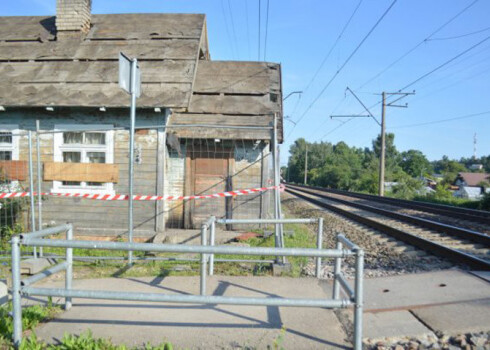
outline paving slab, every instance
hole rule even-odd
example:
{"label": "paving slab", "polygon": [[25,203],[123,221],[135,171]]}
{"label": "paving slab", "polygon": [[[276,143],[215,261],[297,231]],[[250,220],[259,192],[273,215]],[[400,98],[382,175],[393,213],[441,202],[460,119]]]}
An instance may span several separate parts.
{"label": "paving slab", "polygon": [[465,271],[453,269],[433,272],[421,273],[369,279],[365,279],[364,288],[365,311],[371,311],[394,309],[407,309],[418,306],[470,301],[490,298],[490,283]]}
{"label": "paving slab", "polygon": [[401,311],[396,311],[376,313],[366,313],[364,316],[364,332],[363,337],[372,339],[374,340],[386,338],[398,338],[406,336],[421,337],[419,336],[430,335],[435,337],[435,334],[408,311],[405,310]]}
{"label": "paving slab", "polygon": [[422,321],[437,333],[453,334],[458,333],[481,332],[490,330],[490,297],[489,299],[470,302],[466,302],[446,305],[435,306],[426,308],[415,309],[411,311]]}
{"label": "paving slab", "polygon": [[[146,342],[157,344],[163,341],[171,341],[178,348],[199,349],[234,348],[238,346],[261,349],[273,346],[275,341],[282,341],[282,346],[287,349],[346,349],[350,348],[346,335],[338,319],[332,310],[313,308],[220,305],[200,305],[80,299],[75,299],[71,310],[65,312],[52,321],[36,329],[36,335],[52,343],[62,338],[64,332],[78,334],[89,329],[98,337],[109,337],[116,343],[122,343],[132,346],[141,346]],[[268,298],[274,296],[304,298],[328,298],[330,294],[326,294],[319,282],[315,278],[233,277],[212,276],[208,280],[208,291],[214,295],[260,297]],[[183,294],[197,294],[199,289],[199,277],[158,277],[156,278],[132,278],[118,279],[112,278],[74,281],[74,288],[82,289],[138,291],[152,293]],[[48,285],[54,287],[62,284],[55,282]]]}

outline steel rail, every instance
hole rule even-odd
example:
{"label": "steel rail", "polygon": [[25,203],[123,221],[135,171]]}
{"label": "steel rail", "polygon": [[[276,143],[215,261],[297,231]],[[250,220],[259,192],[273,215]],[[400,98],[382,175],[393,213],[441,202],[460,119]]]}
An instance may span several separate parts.
{"label": "steel rail", "polygon": [[295,184],[288,184],[288,186],[294,186],[304,188],[309,188],[329,193],[339,194],[357,198],[395,205],[401,207],[412,209],[416,209],[427,212],[467,220],[474,221],[485,224],[490,224],[490,212],[479,210],[466,208],[456,207],[440,204],[394,198],[385,197],[355,192],[333,189],[324,188],[315,186],[307,186]]}
{"label": "steel rail", "polygon": [[368,205],[349,201],[329,196],[315,192],[317,190],[304,189],[306,188],[299,189],[294,186],[289,186],[298,190],[346,205],[371,212],[412,224],[460,238],[470,240],[476,243],[482,244],[486,246],[490,246],[490,236],[479,232],[433,221],[404,214],[402,214],[378,208]]}
{"label": "steel rail", "polygon": [[324,208],[379,231],[391,236],[399,240],[435,255],[445,258],[455,263],[467,265],[474,269],[480,269],[490,271],[490,262],[468,254],[456,250],[426,239],[398,229],[360,215],[339,208],[333,205],[327,204],[320,200],[309,197],[297,190],[293,190],[289,187],[286,187],[286,191],[298,197]]}

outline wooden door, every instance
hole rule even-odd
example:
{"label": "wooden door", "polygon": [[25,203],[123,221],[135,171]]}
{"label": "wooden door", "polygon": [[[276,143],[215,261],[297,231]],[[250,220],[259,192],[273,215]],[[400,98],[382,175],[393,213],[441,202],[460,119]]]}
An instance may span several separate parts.
{"label": "wooden door", "polygon": [[[191,190],[192,194],[199,195],[222,193],[230,189],[229,176],[229,171],[232,160],[232,150],[216,150],[212,152],[195,151],[190,154],[190,176]],[[221,218],[227,217],[227,208],[231,205],[227,196],[222,198],[196,199],[191,202],[189,207],[190,211],[190,227],[197,228],[212,215]]]}

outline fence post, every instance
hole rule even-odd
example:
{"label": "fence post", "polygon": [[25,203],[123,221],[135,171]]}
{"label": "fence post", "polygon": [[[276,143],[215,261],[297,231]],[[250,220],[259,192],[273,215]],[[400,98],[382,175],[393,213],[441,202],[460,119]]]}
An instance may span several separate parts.
{"label": "fence post", "polygon": [[[72,289],[73,269],[73,248],[66,248],[66,260],[67,264],[65,280],[65,289],[68,290]],[[72,304],[72,298],[70,297],[66,297],[65,300],[65,310],[69,310],[71,308]],[[67,230],[66,235],[66,239],[71,241],[73,238],[73,227],[71,227]]]}
{"label": "fence post", "polygon": [[362,338],[363,306],[363,280],[364,258],[364,253],[362,249],[356,249],[356,262],[355,260],[356,267],[355,290],[355,296],[354,319],[354,350],[362,350]]}
{"label": "fence post", "polygon": [[[201,253],[201,257],[200,276],[200,294],[202,295],[206,295],[206,261],[207,257],[205,253]],[[205,246],[207,242],[207,227],[205,224],[201,226],[201,246]]]}
{"label": "fence post", "polygon": [[[32,132],[30,129],[28,132],[28,153],[29,173],[30,203],[31,226],[31,231],[33,232],[36,230],[35,225],[35,203],[34,190],[33,167],[33,157],[32,152],[33,154],[32,141]],[[37,258],[37,248],[33,246],[33,254],[34,258]]]}
{"label": "fence post", "polygon": [[[323,241],[323,218],[319,218],[318,221],[317,243],[317,247],[320,251],[322,249]],[[316,277],[319,278],[321,277],[321,264],[322,260],[321,257],[317,257],[316,260]]]}
{"label": "fence post", "polygon": [[22,340],[22,320],[21,297],[20,264],[20,241],[18,236],[14,236],[11,240],[12,267],[12,293],[13,315],[13,343],[15,348],[19,348],[20,344]]}
{"label": "fence post", "polygon": [[[215,236],[216,220],[215,216],[212,216],[211,218],[212,220],[210,228],[210,246],[214,246],[215,244]],[[214,253],[210,255],[209,264],[209,274],[210,276],[214,275]]]}
{"label": "fence post", "polygon": [[[339,300],[340,286],[339,282],[337,278],[338,275],[341,271],[341,260],[342,258],[338,257],[340,258],[335,258],[334,273],[333,297],[334,300]],[[338,236],[337,235],[336,250],[341,250],[344,248],[343,247],[342,243],[338,240]]]}
{"label": "fence post", "polygon": [[[41,163],[40,140],[40,120],[36,120],[36,139],[37,161],[37,182],[38,196],[38,230],[42,230],[42,186],[41,167]],[[39,256],[42,257],[43,255],[43,247],[39,247]]]}

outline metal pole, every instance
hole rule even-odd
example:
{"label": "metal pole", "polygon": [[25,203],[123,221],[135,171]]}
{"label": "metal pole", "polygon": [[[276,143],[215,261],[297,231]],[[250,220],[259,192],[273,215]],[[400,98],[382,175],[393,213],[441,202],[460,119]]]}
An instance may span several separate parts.
{"label": "metal pole", "polygon": [[[279,163],[278,150],[277,127],[277,115],[275,112],[274,117],[273,140],[273,153],[274,181],[274,185],[276,188],[274,192],[275,206],[275,219],[282,219],[280,197],[280,190],[279,188],[280,184]],[[284,247],[283,227],[281,223],[275,224],[275,243],[276,247]],[[279,257],[276,258],[278,263],[281,262],[284,264],[286,260],[284,256],[279,261]]]}
{"label": "metal pole", "polygon": [[[204,296],[205,294],[206,296],[206,261],[207,257],[205,253],[201,253],[200,274],[200,295]],[[206,245],[207,237],[207,231],[208,227],[206,225],[202,225],[201,228],[201,245],[204,246]]]}
{"label": "metal pole", "polygon": [[379,196],[384,196],[384,188],[385,166],[385,118],[386,102],[385,97],[386,99],[386,94],[384,91],[382,94],[382,110],[381,133],[381,150],[380,157],[379,180]]}
{"label": "metal pole", "polygon": [[[216,220],[214,216],[212,216],[212,220],[210,228],[210,246],[214,246],[215,244],[215,236]],[[210,276],[214,275],[214,255],[216,254],[212,254],[210,255],[209,264],[209,274]]]}
{"label": "metal pole", "polygon": [[[66,251],[66,264],[67,262],[65,281],[65,289],[68,290],[72,289],[73,267],[73,248],[67,248]],[[71,297],[66,297],[65,300],[65,310],[69,310],[72,306],[72,302]],[[73,230],[74,229],[70,228],[66,231],[66,239],[68,240],[72,240],[73,238]]]}
{"label": "metal pole", "polygon": [[305,151],[305,162],[304,179],[304,185],[307,185],[307,181],[308,165],[308,145],[309,144],[305,143],[306,150]]}
{"label": "metal pole", "polygon": [[22,338],[22,320],[21,297],[20,264],[20,245],[18,236],[14,236],[11,240],[12,253],[12,293],[13,315],[13,343],[15,348],[19,348]]}
{"label": "metal pole", "polygon": [[[333,296],[333,300],[338,300],[340,295],[340,285],[337,276],[340,273],[341,269],[341,258],[339,257],[340,258],[335,258],[334,275]],[[343,247],[342,243],[337,239],[336,248],[336,250],[340,251],[344,248]]]}
{"label": "metal pole", "polygon": [[[128,241],[131,243],[133,240],[133,189],[134,155],[134,132],[135,128],[136,108],[136,83],[137,63],[137,59],[133,59],[131,66],[131,97],[130,120],[130,127],[129,160],[129,187],[128,210]],[[129,250],[128,257],[128,263],[131,264],[133,263],[133,252]]]}
{"label": "metal pole", "polygon": [[364,253],[362,249],[358,249],[356,252],[356,268],[355,291],[354,321],[354,350],[362,350],[362,326],[363,318],[362,320],[363,312],[363,280],[364,258]]}
{"label": "metal pole", "polygon": [[[33,154],[32,139],[32,132],[30,129],[28,132],[28,152],[29,172],[30,204],[31,226],[31,231],[36,231],[35,224],[35,205],[34,190],[33,167],[33,157],[32,152]],[[37,248],[33,246],[33,254],[34,258],[37,258]]]}
{"label": "metal pole", "polygon": [[[277,119],[274,113],[273,130],[273,165],[274,185],[277,186],[276,168],[277,160]],[[275,218],[280,220],[278,208],[279,209],[278,203],[279,191],[277,188],[274,192],[274,202]],[[277,222],[275,225],[275,247],[280,247],[279,225]],[[279,256],[276,257],[276,262],[279,263]]]}
{"label": "metal pole", "polygon": [[[322,249],[323,241],[323,218],[319,218],[318,220],[318,224],[317,243],[317,248],[321,250]],[[316,277],[319,278],[321,277],[321,261],[322,261],[321,257],[317,257],[316,260]]]}
{"label": "metal pole", "polygon": [[[38,230],[42,230],[42,194],[41,196],[42,190],[41,165],[40,141],[40,120],[36,120],[36,139],[37,161],[37,178],[38,200]],[[39,256],[42,257],[43,255],[43,247],[39,247]]]}

